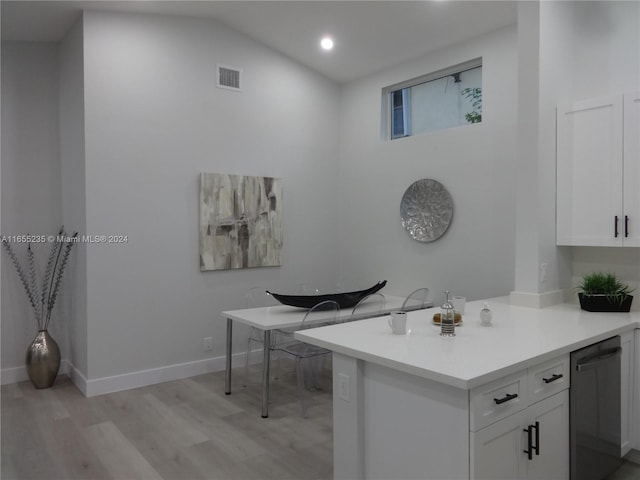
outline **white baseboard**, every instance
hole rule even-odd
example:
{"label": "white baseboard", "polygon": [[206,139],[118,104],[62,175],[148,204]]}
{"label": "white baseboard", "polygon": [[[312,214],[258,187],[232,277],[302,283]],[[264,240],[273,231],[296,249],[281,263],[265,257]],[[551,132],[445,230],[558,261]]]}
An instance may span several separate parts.
{"label": "white baseboard", "polygon": [[[226,355],[207,359],[162,367],[119,375],[90,380],[83,379],[85,385],[74,384],[88,397],[156,384],[224,370],[226,366]],[[245,359],[245,352],[240,352],[232,355],[232,367],[244,365]],[[251,361],[257,360],[258,355],[252,353]]]}
{"label": "white baseboard", "polygon": [[86,398],[87,395],[87,380],[81,372],[75,368],[75,366],[70,364],[70,369],[69,367],[68,375],[73,383],[81,392]]}
{"label": "white baseboard", "polygon": [[572,289],[567,289],[565,290],[558,290],[549,292],[539,293],[520,292],[514,291],[510,293],[510,303],[513,305],[534,308],[543,308],[554,305],[568,302],[571,298]]}
{"label": "white baseboard", "polygon": [[[221,371],[226,368],[226,356],[220,356],[201,360],[113,376],[87,380],[85,376],[68,361],[62,361],[59,374],[67,374],[76,387],[87,397],[91,397],[104,394],[166,382],[203,374]],[[3,385],[28,380],[26,366],[0,370],[0,380]],[[245,352],[232,354],[232,367],[244,366],[245,360]],[[257,363],[262,361],[262,349],[253,351],[250,357],[250,363]]]}
{"label": "white baseboard", "polygon": [[84,393],[88,397],[160,383],[218,371],[224,368],[224,357],[221,363],[218,358],[214,358],[146,370],[85,381],[84,387],[79,387]]}

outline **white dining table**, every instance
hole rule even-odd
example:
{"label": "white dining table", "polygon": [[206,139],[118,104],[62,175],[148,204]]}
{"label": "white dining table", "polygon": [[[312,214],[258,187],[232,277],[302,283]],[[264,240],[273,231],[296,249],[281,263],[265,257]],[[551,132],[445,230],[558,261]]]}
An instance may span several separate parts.
{"label": "white dining table", "polygon": [[[227,320],[225,394],[231,394],[232,369],[232,355],[233,321],[257,328],[263,332],[263,364],[262,387],[262,417],[267,419],[270,390],[270,354],[271,334],[273,330],[293,327],[300,325],[307,309],[281,305],[235,310],[221,312],[221,316]],[[400,310],[406,297],[385,295],[385,304],[382,310],[363,312],[352,317],[352,308],[340,309],[336,321],[357,320],[390,314],[390,312]],[[316,316],[312,322],[322,325],[328,320],[333,320],[333,318]],[[426,302],[422,305],[409,306],[406,310],[418,309],[431,307],[433,302]]]}

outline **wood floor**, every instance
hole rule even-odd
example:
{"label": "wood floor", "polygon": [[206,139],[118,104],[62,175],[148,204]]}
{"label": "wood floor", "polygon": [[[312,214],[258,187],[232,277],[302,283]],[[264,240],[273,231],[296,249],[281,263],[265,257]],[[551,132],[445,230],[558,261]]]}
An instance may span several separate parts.
{"label": "wood floor", "polygon": [[[332,433],[331,380],[326,376],[320,379],[321,390],[308,393],[309,419],[301,418],[293,367],[283,360],[272,383],[270,418],[260,418],[261,393],[260,366],[251,367],[248,377],[242,368],[234,370],[234,390],[231,396],[224,395],[224,371],[86,399],[65,376],[59,377],[52,389],[35,390],[29,382],[2,386],[0,392],[1,416],[1,479],[37,480],[104,479],[133,480],[159,479],[170,480],[209,479],[239,480],[266,479],[332,479]],[[640,480],[640,466],[636,457],[627,462],[608,480]]]}
{"label": "wood floor", "polygon": [[332,479],[332,452],[331,383],[329,378],[321,378],[320,386],[323,390],[310,392],[308,397],[309,419],[301,418],[293,367],[283,365],[278,368],[279,376],[272,381],[270,415],[268,419],[261,419],[260,367],[252,367],[247,378],[242,368],[235,370],[233,395],[224,395],[224,371],[86,399],[65,376],[59,377],[51,389],[35,390],[29,382],[1,386],[1,478],[26,480],[111,479],[125,480],[152,479],[178,480],[197,479]]}

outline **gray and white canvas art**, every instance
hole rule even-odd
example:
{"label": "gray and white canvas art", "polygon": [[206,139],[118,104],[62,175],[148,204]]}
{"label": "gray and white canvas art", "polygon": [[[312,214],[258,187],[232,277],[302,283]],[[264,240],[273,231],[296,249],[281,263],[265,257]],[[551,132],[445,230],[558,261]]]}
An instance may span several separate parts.
{"label": "gray and white canvas art", "polygon": [[282,179],[278,178],[207,173],[201,173],[200,192],[200,271],[235,269],[275,266],[281,265],[283,236]]}

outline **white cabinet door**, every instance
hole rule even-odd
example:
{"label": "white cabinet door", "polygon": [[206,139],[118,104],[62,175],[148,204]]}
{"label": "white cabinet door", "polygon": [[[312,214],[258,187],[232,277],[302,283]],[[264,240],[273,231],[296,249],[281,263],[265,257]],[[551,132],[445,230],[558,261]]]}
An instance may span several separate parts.
{"label": "white cabinet door", "polygon": [[[530,406],[526,409],[494,423],[476,432],[471,432],[471,480],[489,479],[565,480],[569,479],[569,405],[568,390],[564,390]],[[529,440],[528,429],[532,429],[531,444]],[[527,452],[531,448],[531,460]]]}
{"label": "white cabinet door", "polygon": [[632,447],[635,434],[633,426],[634,387],[634,375],[635,371],[634,364],[635,360],[634,351],[634,331],[621,335],[621,345],[622,349],[621,362],[621,452],[622,456],[626,455]]}
{"label": "white cabinet door", "polygon": [[624,135],[623,194],[624,198],[623,203],[623,246],[640,246],[640,91],[631,93],[625,94],[624,99]]}
{"label": "white cabinet door", "polygon": [[529,425],[534,425],[538,422],[539,435],[538,450],[531,460],[527,460],[527,479],[532,480],[565,480],[569,478],[569,404],[568,389],[530,406],[527,411]]}
{"label": "white cabinet door", "polygon": [[559,106],[557,112],[557,177],[556,196],[557,210],[556,215],[557,227],[556,232],[558,245],[610,246],[622,246],[623,213],[622,208],[623,149],[623,104],[621,96],[613,96]]}
{"label": "white cabinet door", "polygon": [[495,479],[514,480],[526,478],[526,457],[523,451],[523,424],[525,424],[525,411],[521,411],[488,426],[476,432],[471,432],[471,463],[470,478],[476,480],[491,480]]}

